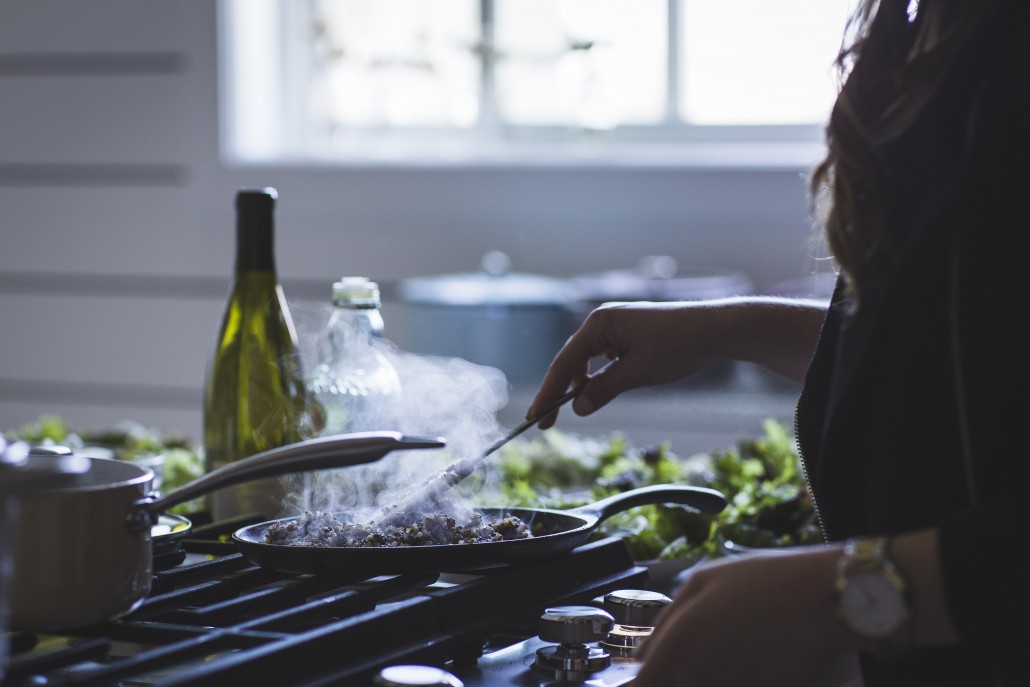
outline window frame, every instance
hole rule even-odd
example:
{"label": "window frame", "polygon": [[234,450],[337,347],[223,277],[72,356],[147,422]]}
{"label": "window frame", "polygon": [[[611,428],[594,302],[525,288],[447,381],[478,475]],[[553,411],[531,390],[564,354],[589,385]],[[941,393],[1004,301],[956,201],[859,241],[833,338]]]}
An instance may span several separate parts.
{"label": "window frame", "polygon": [[[518,126],[501,123],[491,114],[492,80],[487,72],[482,79],[486,114],[471,129],[413,128],[376,133],[373,141],[349,150],[324,145],[329,134],[314,135],[309,127],[300,127],[300,107],[281,107],[282,101],[300,102],[311,66],[303,63],[311,51],[295,49],[284,36],[297,36],[305,22],[311,22],[313,0],[218,0],[220,151],[224,163],[231,167],[272,166],[327,168],[583,167],[672,167],[688,169],[808,170],[825,155],[824,124],[702,125],[681,122],[677,113],[680,39],[678,35],[680,0],[668,0],[669,63],[665,122],[654,125],[624,125],[610,130],[598,131],[559,126]],[[236,65],[242,54],[260,62],[259,69],[271,83],[243,88]],[[245,4],[248,17],[261,12],[263,34],[242,39],[233,24],[233,16]],[[489,25],[492,0],[479,0],[484,25]],[[265,121],[256,123],[240,113],[264,112]],[[256,130],[266,143],[257,146],[253,143]],[[253,44],[265,45],[263,58]]]}

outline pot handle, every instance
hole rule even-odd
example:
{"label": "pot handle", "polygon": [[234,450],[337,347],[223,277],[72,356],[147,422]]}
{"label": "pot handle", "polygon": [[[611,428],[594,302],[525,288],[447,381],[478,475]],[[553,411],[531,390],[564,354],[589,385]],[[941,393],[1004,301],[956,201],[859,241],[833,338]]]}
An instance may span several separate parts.
{"label": "pot handle", "polygon": [[696,511],[708,514],[716,514],[722,511],[728,503],[722,492],[707,488],[683,485],[659,484],[634,489],[611,496],[593,503],[569,510],[580,515],[597,517],[599,523],[615,514],[637,506],[668,503],[674,503],[687,506]]}
{"label": "pot handle", "polygon": [[315,438],[271,449],[215,469],[181,487],[161,496],[150,495],[135,502],[128,515],[129,527],[134,531],[142,531],[151,527],[157,515],[171,507],[217,490],[242,482],[284,474],[345,467],[375,462],[391,451],[402,450],[442,448],[447,444],[443,438],[413,437],[390,431],[359,432]]}

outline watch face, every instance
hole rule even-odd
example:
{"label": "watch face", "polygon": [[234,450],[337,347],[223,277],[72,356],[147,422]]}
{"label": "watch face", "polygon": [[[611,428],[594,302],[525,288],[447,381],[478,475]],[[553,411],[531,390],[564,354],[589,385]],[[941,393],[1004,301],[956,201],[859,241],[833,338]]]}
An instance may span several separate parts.
{"label": "watch face", "polygon": [[902,591],[888,578],[876,571],[864,571],[853,574],[839,596],[839,606],[843,616],[855,631],[869,637],[885,637],[891,635],[905,619],[907,610]]}

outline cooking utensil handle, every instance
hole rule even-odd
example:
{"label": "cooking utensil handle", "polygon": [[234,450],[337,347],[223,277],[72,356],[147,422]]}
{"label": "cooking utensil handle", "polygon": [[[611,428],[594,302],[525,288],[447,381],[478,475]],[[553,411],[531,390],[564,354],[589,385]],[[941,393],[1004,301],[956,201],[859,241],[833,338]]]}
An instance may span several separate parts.
{"label": "cooking utensil handle", "polygon": [[[586,384],[575,385],[542,411],[528,418],[518,425],[506,435],[497,441],[480,454],[480,460],[491,454],[539,422],[547,416],[559,409],[582,392]],[[615,363],[615,358],[588,375],[591,378],[602,373]]]}
{"label": "cooking utensil handle", "polygon": [[[584,382],[568,390],[544,410],[525,420],[504,436],[474,457],[460,459],[447,466],[438,474],[429,480],[418,490],[408,495],[398,503],[383,508],[384,518],[393,513],[424,509],[438,499],[447,491],[473,473],[483,461],[503,446],[576,397],[586,387]],[[593,377],[601,373],[616,362],[612,359],[589,376]]]}
{"label": "cooking utensil handle", "polygon": [[482,452],[475,462],[476,464],[483,459],[495,452],[506,444],[526,431],[548,415],[552,413],[577,396],[583,388],[582,385],[569,390],[543,411],[525,420],[503,437],[495,442]]}
{"label": "cooking utensil handle", "polygon": [[[500,439],[496,441],[475,457],[459,459],[446,467],[437,475],[429,480],[418,490],[398,504],[389,505],[383,512],[402,512],[410,510],[420,510],[437,499],[449,489],[469,476],[484,460],[506,444],[573,399],[583,390],[586,384],[581,384],[568,390],[544,410],[525,420]],[[609,361],[590,376],[598,374],[615,362]]]}
{"label": "cooking utensil handle", "polygon": [[600,522],[616,514],[637,506],[668,503],[673,503],[687,506],[696,511],[708,514],[717,514],[725,508],[727,501],[723,494],[713,489],[683,485],[658,484],[639,488],[620,493],[590,504],[572,509],[571,512],[589,516],[596,516]]}
{"label": "cooking utensil handle", "polygon": [[[503,437],[495,442],[477,456],[474,460],[461,462],[467,469],[459,480],[467,476],[480,462],[506,444],[540,422],[545,417],[558,410],[567,403],[578,396],[585,386],[585,382],[570,389],[542,411],[528,418],[518,425]],[[614,360],[608,362],[590,375],[592,377],[603,372],[615,362]]]}
{"label": "cooking utensil handle", "polygon": [[345,467],[375,462],[391,451],[400,450],[442,448],[447,444],[443,438],[412,437],[396,432],[358,432],[315,438],[271,449],[218,468],[187,484],[160,497],[140,500],[130,519],[145,518],[148,523],[153,516],[175,505],[189,501],[200,496],[241,482],[290,473]]}

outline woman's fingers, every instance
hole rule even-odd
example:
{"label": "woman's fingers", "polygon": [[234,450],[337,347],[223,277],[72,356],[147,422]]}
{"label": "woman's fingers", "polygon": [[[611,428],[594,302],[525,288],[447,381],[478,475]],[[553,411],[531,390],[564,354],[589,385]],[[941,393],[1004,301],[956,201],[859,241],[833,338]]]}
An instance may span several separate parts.
{"label": "woman's fingers", "polygon": [[621,393],[630,388],[632,381],[626,373],[628,367],[620,358],[614,358],[590,376],[577,398],[573,400],[572,408],[577,415],[584,416],[591,414],[611,402]]}
{"label": "woman's fingers", "polygon": [[[589,318],[558,352],[549,367],[533,401],[526,412],[526,418],[533,417],[552,405],[570,388],[585,384],[588,380],[589,360],[606,352],[607,347],[602,337],[599,339]],[[546,429],[554,425],[558,414],[556,410],[541,420],[538,426],[542,429]]]}
{"label": "woman's fingers", "polygon": [[[572,356],[563,356],[564,348],[552,363],[526,413],[526,418],[532,418],[552,405],[573,385],[583,383],[587,375],[587,361],[577,366],[571,362]],[[538,424],[540,429],[547,429],[555,424],[558,414],[556,410],[540,420]]]}
{"label": "woman's fingers", "polygon": [[[555,356],[525,417],[532,417],[546,409],[571,387],[584,384],[582,391],[572,404],[573,411],[580,416],[588,415],[607,404],[622,392],[640,385],[638,365],[623,365],[622,356],[633,356],[635,349],[647,344],[647,339],[652,335],[648,327],[638,327],[638,320],[654,317],[647,305],[632,307],[625,303],[608,303],[594,310]],[[613,362],[590,376],[588,372],[590,361],[603,357]],[[543,418],[538,425],[542,430],[553,426],[558,416],[556,411]]]}

